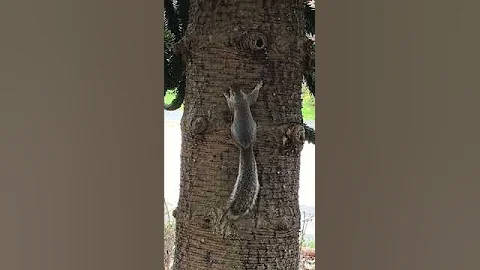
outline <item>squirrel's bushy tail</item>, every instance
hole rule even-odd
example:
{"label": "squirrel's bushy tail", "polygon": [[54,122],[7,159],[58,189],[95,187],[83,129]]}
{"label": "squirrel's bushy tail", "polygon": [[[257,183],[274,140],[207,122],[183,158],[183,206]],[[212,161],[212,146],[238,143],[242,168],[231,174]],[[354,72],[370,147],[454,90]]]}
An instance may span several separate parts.
{"label": "squirrel's bushy tail", "polygon": [[256,164],[253,152],[253,147],[248,147],[250,148],[240,150],[239,172],[237,178],[234,188],[230,196],[228,203],[227,217],[232,220],[234,220],[246,215],[252,209],[256,202],[259,190],[259,184]]}

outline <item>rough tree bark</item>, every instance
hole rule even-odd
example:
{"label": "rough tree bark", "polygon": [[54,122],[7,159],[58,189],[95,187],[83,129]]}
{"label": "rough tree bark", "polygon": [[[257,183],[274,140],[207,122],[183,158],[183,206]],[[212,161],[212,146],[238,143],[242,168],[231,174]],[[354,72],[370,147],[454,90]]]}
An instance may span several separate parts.
{"label": "rough tree bark", "polygon": [[[183,40],[177,44],[176,52],[182,55],[186,63],[186,90],[181,128],[182,132],[180,198],[174,214],[176,220],[176,246],[174,258],[174,269],[298,269],[300,217],[298,199],[300,156],[304,141],[301,110],[301,88],[306,39],[302,0],[190,0],[189,26]],[[219,223],[236,178],[238,167],[239,150],[235,147],[230,134],[232,115],[222,94],[232,85],[249,93],[262,78],[264,83],[257,102],[252,105],[252,114],[258,125],[258,133],[254,151],[257,161],[260,189],[256,205],[246,217],[223,226]]]}

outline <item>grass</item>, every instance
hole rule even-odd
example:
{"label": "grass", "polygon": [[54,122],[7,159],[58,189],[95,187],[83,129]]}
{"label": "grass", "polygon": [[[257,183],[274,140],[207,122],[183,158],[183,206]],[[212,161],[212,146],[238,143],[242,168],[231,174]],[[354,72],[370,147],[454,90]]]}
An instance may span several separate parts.
{"label": "grass", "polygon": [[[302,86],[302,111],[303,119],[306,120],[315,120],[315,101],[314,97],[310,94],[308,88],[307,90],[306,86]],[[170,104],[174,98],[175,96],[175,90],[168,90],[164,98],[165,105],[166,104]],[[183,104],[179,109],[179,110],[183,110]]]}

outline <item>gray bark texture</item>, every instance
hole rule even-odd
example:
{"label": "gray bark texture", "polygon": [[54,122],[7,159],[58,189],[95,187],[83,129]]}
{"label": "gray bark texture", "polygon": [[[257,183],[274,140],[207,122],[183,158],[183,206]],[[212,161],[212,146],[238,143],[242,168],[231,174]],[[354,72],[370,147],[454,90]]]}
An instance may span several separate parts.
{"label": "gray bark texture", "polygon": [[[186,62],[186,90],[181,128],[182,133],[180,197],[174,215],[176,219],[176,245],[174,257],[174,269],[217,269],[221,270],[238,269],[282,269],[297,270],[299,261],[299,246],[300,214],[298,199],[300,156],[305,136],[301,111],[301,85],[305,54],[304,49],[306,40],[303,10],[303,1],[299,0],[230,0],[216,1],[190,0],[189,23],[185,36],[177,45],[176,50]],[[222,94],[231,86],[250,93],[261,79],[264,83],[257,100],[251,107],[253,117],[258,125],[254,154],[257,163],[260,188],[256,204],[249,214],[235,221],[221,222],[229,196],[232,191],[238,172],[239,152],[230,135],[232,115]]]}

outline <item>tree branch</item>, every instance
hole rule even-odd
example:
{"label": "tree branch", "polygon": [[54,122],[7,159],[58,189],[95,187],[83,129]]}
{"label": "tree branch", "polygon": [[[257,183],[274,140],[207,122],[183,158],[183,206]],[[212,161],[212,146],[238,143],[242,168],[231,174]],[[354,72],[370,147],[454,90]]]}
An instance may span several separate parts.
{"label": "tree branch", "polygon": [[315,130],[304,123],[305,135],[305,141],[310,143],[315,144]]}

